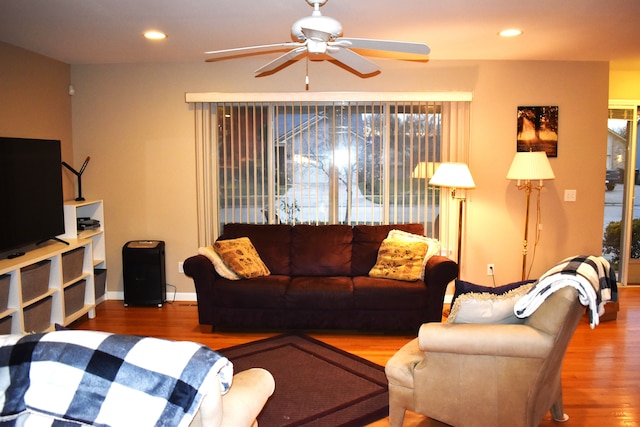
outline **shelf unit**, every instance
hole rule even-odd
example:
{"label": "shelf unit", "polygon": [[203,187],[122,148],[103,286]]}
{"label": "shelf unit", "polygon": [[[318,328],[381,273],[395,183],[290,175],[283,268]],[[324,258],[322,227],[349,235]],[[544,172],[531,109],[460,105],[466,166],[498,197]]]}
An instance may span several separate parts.
{"label": "shelf unit", "polygon": [[[102,200],[91,200],[89,201],[68,201],[64,203],[65,233],[59,237],[63,239],[89,239],[92,241],[93,253],[93,269],[106,270],[106,253],[104,231],[104,209]],[[98,220],[100,224],[99,228],[80,231],[77,230],[77,219],[85,217]],[[94,292],[96,295],[96,303],[100,303],[105,299],[106,291],[101,295],[94,287]],[[106,289],[106,281],[102,288]]]}
{"label": "shelf unit", "polygon": [[[56,323],[65,326],[69,324],[86,314],[91,318],[95,317],[95,301],[92,239],[65,239],[68,244],[57,242],[44,244],[18,258],[0,260],[0,276],[9,275],[9,282],[8,301],[6,310],[0,312],[0,322],[5,325],[10,322],[9,332],[15,334],[22,334],[34,332],[44,332],[53,330]],[[23,300],[22,289],[23,268],[35,265],[43,261],[49,261],[48,289],[30,300]],[[26,330],[25,323],[25,313],[40,303],[50,299],[51,307],[46,313],[48,317],[48,326],[39,330]],[[84,248],[81,271],[78,276],[66,281],[63,280],[63,255],[81,247]],[[85,281],[84,299],[81,308],[73,312],[68,312],[65,302],[65,290],[83,280]]]}

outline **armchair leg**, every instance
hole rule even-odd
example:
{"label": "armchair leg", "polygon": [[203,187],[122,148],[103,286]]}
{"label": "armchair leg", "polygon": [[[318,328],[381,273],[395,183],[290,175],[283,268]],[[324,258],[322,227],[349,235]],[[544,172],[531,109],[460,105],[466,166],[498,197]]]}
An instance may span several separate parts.
{"label": "armchair leg", "polygon": [[552,405],[550,409],[553,420],[557,422],[564,422],[568,421],[569,417],[568,415],[564,413],[562,387],[560,379],[558,377],[558,382],[557,395],[555,401]]}
{"label": "armchair leg", "polygon": [[553,420],[557,422],[565,422],[569,420],[569,416],[563,411],[563,403],[561,399],[560,400],[553,404],[551,408],[551,412]]}
{"label": "armchair leg", "polygon": [[401,407],[396,407],[390,406],[389,411],[390,409],[389,418],[389,423],[390,427],[402,427],[404,420],[406,409]]}
{"label": "armchair leg", "polygon": [[413,390],[405,387],[389,384],[389,423],[390,427],[402,427],[407,409],[414,410],[413,401]]}

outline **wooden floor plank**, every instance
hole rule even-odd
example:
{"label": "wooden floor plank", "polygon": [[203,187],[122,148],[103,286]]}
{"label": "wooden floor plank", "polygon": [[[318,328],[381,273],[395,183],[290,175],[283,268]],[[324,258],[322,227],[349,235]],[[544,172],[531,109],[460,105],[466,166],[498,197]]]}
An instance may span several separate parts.
{"label": "wooden floor plank", "polygon": [[[580,323],[569,346],[563,365],[563,387],[565,411],[571,418],[561,426],[600,427],[640,427],[640,287],[626,287],[620,289],[620,310],[616,320],[604,322],[592,330],[585,319]],[[188,340],[202,343],[214,349],[220,349],[275,335],[279,332],[210,332],[210,328],[198,324],[196,303],[179,301],[165,304],[162,308],[152,307],[124,307],[121,301],[106,301],[96,308],[97,316],[93,319],[84,317],[73,324],[72,328],[98,330],[128,334],[146,335],[177,340]],[[311,332],[310,336],[381,365],[385,365],[388,359],[403,345],[415,337],[407,335],[388,335]],[[406,427],[435,427],[444,425],[416,414],[408,413],[405,422]],[[544,427],[560,426],[548,416],[540,425]],[[377,427],[388,426],[388,418],[369,425]]]}

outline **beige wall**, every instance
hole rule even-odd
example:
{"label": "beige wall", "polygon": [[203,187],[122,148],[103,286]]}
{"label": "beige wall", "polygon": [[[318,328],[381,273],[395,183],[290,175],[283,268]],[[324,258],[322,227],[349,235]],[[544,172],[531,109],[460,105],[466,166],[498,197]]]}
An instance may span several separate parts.
{"label": "beige wall", "polygon": [[[470,193],[467,234],[469,250],[466,255],[469,262],[465,277],[487,281],[486,264],[495,262],[498,284],[519,279],[522,263],[522,244],[524,228],[525,194],[516,189],[515,183],[506,180],[506,174],[513,157],[516,131],[515,114],[517,105],[559,105],[558,157],[549,159],[557,179],[546,182],[541,194],[541,236],[530,277],[535,278],[564,257],[580,254],[600,254],[603,222],[608,68],[607,63],[496,63],[484,64],[475,91],[473,110],[471,142],[471,166],[478,177],[476,181],[477,189]],[[535,191],[530,199],[532,203],[528,262],[533,258],[535,203]],[[577,190],[577,202],[563,202],[565,189]]]}
{"label": "beige wall", "polygon": [[622,100],[634,100],[640,103],[640,71],[624,70],[611,70],[610,75],[609,99]]}
{"label": "beige wall", "polygon": [[[608,82],[608,63],[552,62],[479,62],[471,61],[418,63],[379,59],[383,73],[373,78],[361,79],[329,63],[310,63],[311,91],[473,91],[470,166],[478,187],[469,193],[462,278],[486,284],[492,283],[486,272],[486,263],[495,263],[497,284],[520,279],[524,211],[524,194],[505,178],[515,150],[516,108],[520,105],[559,105],[559,156],[551,160],[557,179],[547,183],[542,193],[542,234],[532,273],[533,278],[564,257],[580,253],[600,253],[603,216]],[[178,287],[178,292],[194,292],[192,281],[177,271],[178,262],[195,253],[197,248],[195,186],[194,117],[183,96],[187,92],[263,92],[304,91],[304,62],[297,63],[272,76],[256,79],[251,72],[266,61],[264,56],[205,64],[91,65],[72,66],[72,81],[77,91],[73,99],[73,129],[75,158],[93,157],[83,179],[84,196],[104,199],[110,292],[122,289],[121,248],[127,241],[137,239],[157,239],[167,241],[167,282]],[[564,189],[577,189],[577,202],[563,202]]]}
{"label": "beige wall", "polygon": [[[73,153],[71,129],[71,101],[68,91],[70,76],[70,65],[0,42],[0,136],[26,138],[61,139],[62,160],[73,164]],[[75,175],[62,171],[63,177],[65,200],[74,198]]]}
{"label": "beige wall", "polygon": [[[192,282],[177,272],[177,263],[196,252],[196,223],[193,115],[184,99],[184,92],[214,91],[235,92],[304,91],[304,64],[296,64],[271,77],[253,79],[251,71],[264,63],[264,57],[207,64],[180,64],[71,66],[0,42],[0,135],[61,139],[63,160],[75,165],[89,155],[93,157],[83,179],[85,197],[105,199],[110,291],[122,290],[121,247],[128,240],[146,238],[166,240],[168,283],[178,286],[178,292],[193,292]],[[515,149],[515,108],[519,105],[560,105],[559,157],[550,160],[558,179],[547,183],[542,195],[542,215],[543,231],[532,273],[533,278],[559,258],[576,253],[599,253],[601,239],[607,98],[640,100],[640,71],[612,70],[609,77],[605,63],[523,62],[446,62],[422,64],[380,60],[384,71],[380,76],[362,80],[328,63],[311,63],[311,91],[470,91],[474,92],[470,163],[478,189],[469,192],[462,278],[488,284],[492,281],[485,274],[486,263],[495,263],[498,284],[519,279],[524,206],[524,195],[504,178]],[[66,200],[75,197],[75,176],[63,171]],[[562,202],[564,189],[577,189],[578,199],[575,203]],[[72,98],[68,96],[69,75],[78,93]]]}

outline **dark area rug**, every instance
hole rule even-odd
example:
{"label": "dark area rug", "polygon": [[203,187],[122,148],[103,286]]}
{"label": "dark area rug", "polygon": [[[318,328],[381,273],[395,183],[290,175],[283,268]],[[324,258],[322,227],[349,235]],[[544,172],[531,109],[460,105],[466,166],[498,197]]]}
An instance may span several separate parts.
{"label": "dark area rug", "polygon": [[388,393],[387,382],[383,367],[312,338],[305,335],[285,334],[225,349],[217,350],[232,362],[236,373],[252,367],[261,367],[267,369],[274,376],[276,385],[275,391],[258,418],[259,425],[266,427],[301,426],[362,426],[382,418],[388,416]]}

